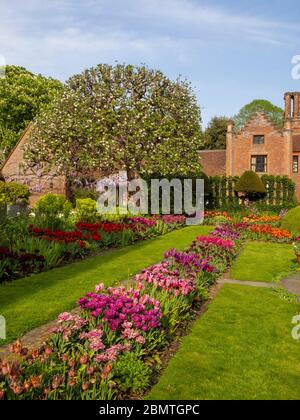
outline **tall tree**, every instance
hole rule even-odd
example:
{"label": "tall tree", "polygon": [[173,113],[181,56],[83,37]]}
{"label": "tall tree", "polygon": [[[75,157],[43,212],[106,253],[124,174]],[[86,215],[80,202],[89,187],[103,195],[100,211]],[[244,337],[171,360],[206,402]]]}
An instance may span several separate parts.
{"label": "tall tree", "polygon": [[40,111],[46,105],[50,102],[58,91],[62,89],[62,83],[56,80],[31,73],[22,67],[12,66],[5,67],[5,77],[0,78],[0,164],[2,162],[20,137],[21,133]]}
{"label": "tall tree", "polygon": [[218,117],[217,116],[212,118],[207,127],[203,135],[203,138],[201,144],[201,149],[211,150],[222,149],[226,149],[226,137],[228,121],[228,117],[222,117],[224,116]]}
{"label": "tall tree", "polygon": [[121,169],[129,172],[129,177],[136,172],[142,175],[154,173],[164,175],[190,174],[199,172],[200,167],[197,153],[201,131],[201,123],[200,111],[189,83],[181,80],[171,81],[161,72],[142,67],[136,67],[129,65],[99,65],[69,79],[63,91],[42,115],[36,119],[26,149],[25,155],[29,166],[41,166],[45,169],[55,166],[58,173],[66,176],[70,181],[78,175],[97,170],[112,171]]}
{"label": "tall tree", "polygon": [[257,99],[248,104],[244,106],[234,118],[235,128],[237,130],[241,130],[246,124],[249,119],[254,114],[258,112],[264,112],[271,119],[275,126],[282,127],[284,120],[284,113],[283,109],[277,106],[266,100]]}

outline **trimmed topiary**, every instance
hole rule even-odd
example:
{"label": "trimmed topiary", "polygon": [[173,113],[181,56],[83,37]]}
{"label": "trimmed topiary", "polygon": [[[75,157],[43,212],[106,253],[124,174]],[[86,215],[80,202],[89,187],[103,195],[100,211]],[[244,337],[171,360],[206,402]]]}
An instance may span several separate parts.
{"label": "trimmed topiary", "polygon": [[288,211],[286,215],[283,218],[281,222],[281,227],[290,231],[293,232],[300,234],[300,206],[298,206]]}
{"label": "trimmed topiary", "polygon": [[240,178],[237,183],[235,187],[235,192],[240,198],[247,199],[251,201],[255,201],[260,199],[264,197],[267,192],[265,186],[260,178],[255,172],[251,171],[246,171]]}

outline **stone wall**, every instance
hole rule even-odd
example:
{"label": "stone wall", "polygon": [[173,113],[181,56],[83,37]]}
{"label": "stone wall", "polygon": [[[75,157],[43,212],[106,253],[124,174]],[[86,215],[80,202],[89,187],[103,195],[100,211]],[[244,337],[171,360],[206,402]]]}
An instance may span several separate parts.
{"label": "stone wall", "polygon": [[31,189],[30,204],[34,205],[41,195],[43,195],[48,192],[52,192],[58,194],[66,194],[66,188],[65,179],[63,176],[43,175],[35,174],[32,172],[24,172],[23,163],[22,165],[24,154],[24,147],[30,131],[30,125],[22,136],[20,140],[9,156],[5,163],[1,169],[1,173],[6,182],[18,182],[26,185]]}

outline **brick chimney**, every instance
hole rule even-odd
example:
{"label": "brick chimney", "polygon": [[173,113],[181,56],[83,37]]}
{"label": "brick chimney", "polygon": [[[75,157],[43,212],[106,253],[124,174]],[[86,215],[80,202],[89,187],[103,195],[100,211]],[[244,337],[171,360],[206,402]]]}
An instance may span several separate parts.
{"label": "brick chimney", "polygon": [[292,123],[292,128],[299,128],[300,126],[300,92],[287,92],[284,97],[285,103],[285,125],[286,127],[289,123],[290,120]]}

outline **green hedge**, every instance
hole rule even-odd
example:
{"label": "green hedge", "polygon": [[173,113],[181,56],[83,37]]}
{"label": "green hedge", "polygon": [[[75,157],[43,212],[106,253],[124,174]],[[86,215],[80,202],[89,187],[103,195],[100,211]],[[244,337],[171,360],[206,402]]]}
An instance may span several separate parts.
{"label": "green hedge", "polygon": [[27,204],[30,194],[29,188],[26,185],[20,184],[13,182],[9,182],[7,183],[3,181],[0,181],[0,206],[5,205],[14,205],[18,203],[23,203]]}
{"label": "green hedge", "polygon": [[[256,202],[255,206],[262,210],[279,210],[285,208],[293,208],[297,203],[295,197],[295,183],[286,176],[281,176],[263,175],[261,179],[266,189],[267,193],[264,198]],[[239,179],[239,177],[227,177],[223,176],[221,177],[210,177],[210,179],[212,190],[212,196],[208,203],[207,202],[209,208],[216,209],[233,210],[242,208],[242,204],[236,195],[234,190]]]}

